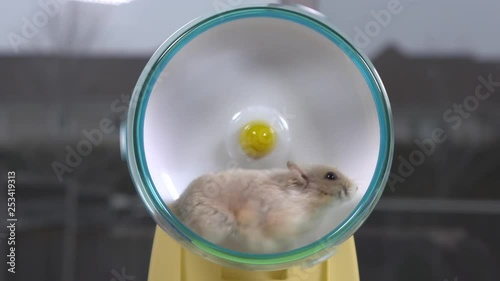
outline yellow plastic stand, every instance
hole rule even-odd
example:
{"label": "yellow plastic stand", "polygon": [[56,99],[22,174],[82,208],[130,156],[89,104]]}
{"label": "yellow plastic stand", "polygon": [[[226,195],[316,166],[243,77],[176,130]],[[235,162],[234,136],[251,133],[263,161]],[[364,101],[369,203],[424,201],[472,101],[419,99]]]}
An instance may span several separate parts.
{"label": "yellow plastic stand", "polygon": [[213,263],[186,250],[161,229],[157,225],[150,263],[149,274],[148,281],[359,281],[359,276],[357,259],[354,238],[350,238],[339,247],[335,255],[326,261],[307,269],[296,267],[284,270],[267,272],[248,271],[229,268]]}

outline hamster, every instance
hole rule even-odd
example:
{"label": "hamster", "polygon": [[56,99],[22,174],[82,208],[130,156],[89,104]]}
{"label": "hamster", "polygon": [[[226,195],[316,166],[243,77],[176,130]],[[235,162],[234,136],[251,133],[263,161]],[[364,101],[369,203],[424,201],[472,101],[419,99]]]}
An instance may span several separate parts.
{"label": "hamster", "polygon": [[203,175],[192,181],[185,191],[169,208],[177,218],[198,235],[215,244],[244,252],[264,254],[290,250],[296,239],[310,230],[324,217],[327,209],[341,202],[351,199],[358,188],[349,178],[336,168],[324,165],[318,165],[302,167],[293,162],[289,161],[286,169],[250,170],[238,169]]}

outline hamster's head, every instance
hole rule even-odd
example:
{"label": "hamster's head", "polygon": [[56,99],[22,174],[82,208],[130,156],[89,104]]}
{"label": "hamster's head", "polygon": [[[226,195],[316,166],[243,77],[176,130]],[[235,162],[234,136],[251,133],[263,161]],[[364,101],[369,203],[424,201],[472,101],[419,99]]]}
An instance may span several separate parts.
{"label": "hamster's head", "polygon": [[300,174],[306,182],[304,189],[307,193],[312,194],[322,199],[321,201],[339,201],[337,200],[345,201],[350,200],[358,190],[358,186],[351,181],[346,175],[342,173],[339,169],[325,165],[316,165],[302,168],[293,162],[289,161],[287,165],[290,170]]}

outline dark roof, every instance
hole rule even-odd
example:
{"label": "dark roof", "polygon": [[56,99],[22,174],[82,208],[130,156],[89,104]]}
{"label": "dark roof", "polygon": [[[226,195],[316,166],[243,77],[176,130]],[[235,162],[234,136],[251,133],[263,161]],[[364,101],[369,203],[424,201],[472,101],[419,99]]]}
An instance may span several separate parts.
{"label": "dark roof", "polygon": [[477,78],[481,75],[486,77],[491,73],[500,82],[500,59],[493,62],[488,62],[480,61],[471,57],[451,56],[447,57],[439,56],[412,56],[406,55],[393,47],[389,47],[373,60],[373,62],[383,81],[392,104],[393,103],[446,103],[450,101],[456,101],[469,95],[473,94],[478,83]]}

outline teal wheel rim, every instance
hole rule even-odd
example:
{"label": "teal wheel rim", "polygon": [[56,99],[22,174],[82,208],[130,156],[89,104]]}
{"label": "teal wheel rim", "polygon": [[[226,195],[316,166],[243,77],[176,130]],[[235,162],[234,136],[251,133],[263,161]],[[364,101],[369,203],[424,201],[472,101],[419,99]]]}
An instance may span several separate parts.
{"label": "teal wheel rim", "polygon": [[[226,261],[232,264],[241,264],[255,266],[265,265],[270,266],[297,263],[305,259],[323,252],[333,246],[340,244],[354,234],[371,212],[382,194],[389,175],[393,151],[393,135],[391,111],[388,99],[382,83],[373,66],[365,56],[358,50],[342,35],[328,24],[317,18],[304,14],[297,10],[272,6],[250,7],[231,10],[208,17],[182,29],[163,44],[153,56],[143,72],[137,84],[129,110],[127,132],[127,143],[129,168],[139,194],[145,203],[149,212],[158,224],[183,243],[192,245],[202,252],[218,260]],[[268,17],[291,21],[305,26],[319,33],[336,45],[351,59],[363,76],[372,94],[376,107],[380,128],[380,141],[379,154],[374,175],[365,194],[359,204],[343,222],[325,236],[317,241],[301,248],[286,252],[273,254],[249,254],[230,250],[211,243],[194,233],[173,216],[163,201],[154,185],[146,163],[143,139],[144,122],[147,105],[150,95],[159,76],[165,67],[180,49],[202,33],[218,25],[232,21],[253,17]]]}

